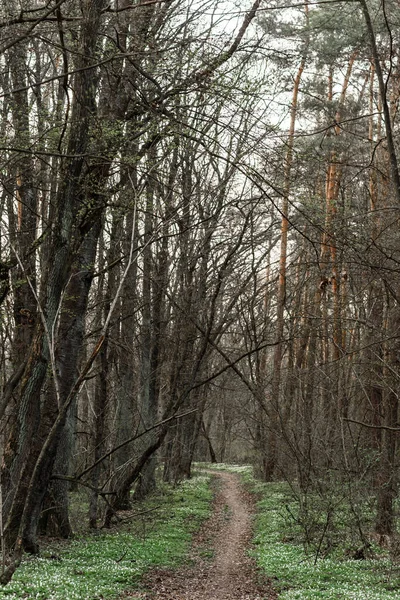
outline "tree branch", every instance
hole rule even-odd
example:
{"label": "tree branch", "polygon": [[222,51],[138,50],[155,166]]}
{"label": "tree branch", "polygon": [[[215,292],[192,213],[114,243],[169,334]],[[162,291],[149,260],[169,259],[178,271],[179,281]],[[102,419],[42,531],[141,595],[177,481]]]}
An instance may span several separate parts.
{"label": "tree branch", "polygon": [[344,421],[354,423],[370,429],[377,429],[390,431],[395,432],[400,432],[400,427],[392,427],[384,425],[374,425],[348,418],[343,418]]}

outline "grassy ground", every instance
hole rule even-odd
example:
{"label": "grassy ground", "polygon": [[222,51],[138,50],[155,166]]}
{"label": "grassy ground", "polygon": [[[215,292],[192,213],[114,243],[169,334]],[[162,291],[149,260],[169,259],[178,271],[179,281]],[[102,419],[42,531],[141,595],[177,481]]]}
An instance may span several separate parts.
{"label": "grassy ground", "polygon": [[[137,508],[145,514],[135,519],[131,519],[111,532],[101,531],[95,535],[82,530],[73,541],[61,544],[53,543],[45,545],[40,558],[27,558],[8,586],[0,588],[0,600],[85,600],[116,599],[125,590],[139,589],[141,575],[153,567],[174,567],[185,561],[192,534],[209,515],[212,496],[207,475],[201,475],[175,489],[166,487],[143,506]],[[206,465],[210,468],[224,469],[239,473],[247,485],[259,498],[257,515],[255,519],[253,553],[259,566],[272,581],[282,600],[398,600],[400,596],[400,562],[393,560],[378,548],[372,548],[371,559],[354,561],[346,556],[346,537],[343,529],[343,543],[323,558],[301,542],[301,530],[288,515],[295,515],[297,508],[289,488],[283,483],[262,484],[254,480],[249,467],[221,465]]]}
{"label": "grassy ground", "polygon": [[[343,522],[335,524],[338,534],[335,547],[324,557],[315,551],[315,546],[307,549],[302,538],[302,532],[291,515],[295,515],[298,509],[288,486],[283,483],[263,484],[254,480],[251,467],[229,466],[224,464],[223,468],[241,474],[248,488],[260,497],[254,528],[253,553],[261,570],[272,579],[275,589],[280,593],[279,600],[400,600],[400,561],[390,558],[389,554],[378,547],[371,547],[371,558],[364,560],[353,560],[346,555],[350,539],[346,525],[347,514],[339,514]],[[212,468],[222,468],[220,465],[210,466]]]}
{"label": "grassy ground", "polygon": [[[258,514],[255,525],[254,552],[258,564],[266,574],[273,579],[275,588],[280,592],[280,600],[400,600],[400,566],[378,547],[370,549],[371,558],[357,560],[347,557],[347,537],[342,530],[342,544],[338,544],[326,557],[320,557],[314,548],[307,549],[301,541],[301,536],[298,528],[292,519],[287,516],[291,513],[295,514],[296,508],[292,495],[286,484],[255,484],[253,479],[252,486],[260,495],[261,499],[258,504]],[[252,478],[246,474],[247,481]]]}
{"label": "grassy ground", "polygon": [[81,533],[71,542],[60,544],[52,543],[44,546],[41,558],[27,558],[17,571],[11,583],[4,587],[0,587],[0,599],[15,600],[92,600],[117,598],[123,591],[138,588],[141,576],[151,568],[176,566],[185,560],[192,533],[198,529],[201,522],[209,516],[212,497],[208,476],[200,475],[174,489],[166,487],[143,506],[137,507],[143,514],[139,518],[131,519],[111,532],[101,531],[95,535]]}

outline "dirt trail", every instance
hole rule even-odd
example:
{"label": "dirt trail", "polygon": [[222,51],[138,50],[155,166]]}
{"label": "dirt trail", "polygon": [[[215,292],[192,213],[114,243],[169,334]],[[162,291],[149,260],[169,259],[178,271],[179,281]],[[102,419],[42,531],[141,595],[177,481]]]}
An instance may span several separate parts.
{"label": "dirt trail", "polygon": [[251,506],[241,487],[236,475],[224,472],[215,472],[220,481],[220,489],[216,501],[214,514],[201,530],[199,545],[211,537],[213,541],[214,558],[210,563],[196,557],[194,567],[186,568],[176,571],[159,571],[152,575],[148,582],[151,591],[142,597],[146,599],[183,600],[271,600],[278,598],[267,582],[261,584],[253,562],[247,555],[248,546],[251,535]]}

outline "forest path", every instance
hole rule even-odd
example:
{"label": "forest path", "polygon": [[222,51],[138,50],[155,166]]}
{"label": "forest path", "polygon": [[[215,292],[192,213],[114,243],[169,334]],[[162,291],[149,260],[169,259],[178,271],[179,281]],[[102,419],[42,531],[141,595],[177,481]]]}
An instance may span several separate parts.
{"label": "forest path", "polygon": [[[219,483],[212,517],[204,524],[193,546],[194,566],[174,571],[160,570],[150,576],[147,581],[150,591],[142,596],[146,600],[272,600],[278,597],[267,581],[260,583],[260,578],[253,561],[248,555],[248,549],[251,537],[251,528],[252,506],[248,496],[243,490],[237,475],[225,472],[213,472]],[[213,553],[213,559],[207,561],[201,558],[201,554],[210,549],[211,542]]]}

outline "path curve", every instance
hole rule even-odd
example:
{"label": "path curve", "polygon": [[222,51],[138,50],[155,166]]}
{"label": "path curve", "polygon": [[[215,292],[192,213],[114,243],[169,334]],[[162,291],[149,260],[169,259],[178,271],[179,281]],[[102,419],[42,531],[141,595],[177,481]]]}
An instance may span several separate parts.
{"label": "path curve", "polygon": [[214,530],[214,560],[210,563],[197,559],[194,567],[173,571],[159,571],[150,577],[151,591],[142,597],[146,599],[181,600],[272,600],[278,597],[266,581],[261,585],[253,562],[247,552],[251,536],[251,519],[252,511],[248,500],[241,486],[237,475],[231,473],[214,471],[211,473],[220,480],[220,487],[213,516],[205,527]]}

